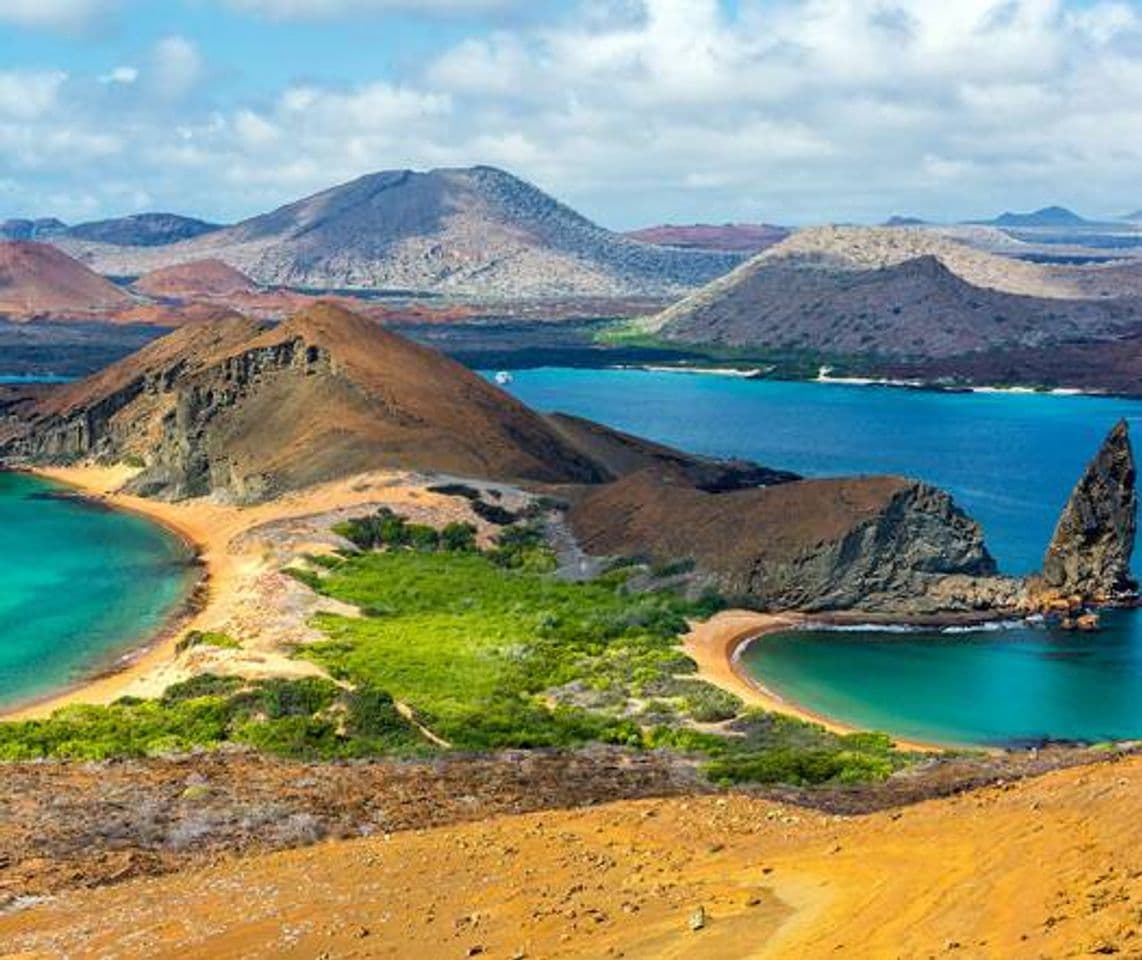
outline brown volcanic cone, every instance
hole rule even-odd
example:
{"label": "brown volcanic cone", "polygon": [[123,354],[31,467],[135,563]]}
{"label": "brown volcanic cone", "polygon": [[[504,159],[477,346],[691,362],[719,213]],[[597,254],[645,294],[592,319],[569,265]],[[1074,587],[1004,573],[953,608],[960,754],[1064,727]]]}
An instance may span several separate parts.
{"label": "brown volcanic cone", "polygon": [[208,259],[157,269],[140,277],[133,285],[134,289],[148,296],[183,299],[197,297],[214,297],[240,293],[254,292],[257,288],[253,281],[240,271],[216,259]]}
{"label": "brown volcanic cone", "polygon": [[536,414],[458,364],[346,310],[322,302],[273,328],[239,317],[181,329],[93,377],[59,391],[40,405],[24,439],[7,451],[37,460],[91,455],[116,460],[138,456],[148,465],[133,484],[139,492],[175,498],[223,492],[244,500],[264,499],[286,490],[371,469],[391,467],[496,479],[547,482],[595,482],[604,472]]}
{"label": "brown volcanic cone", "polygon": [[0,313],[11,319],[24,319],[43,314],[85,313],[112,308],[127,307],[133,302],[129,295],[78,261],[52,246],[33,242],[0,242]]}

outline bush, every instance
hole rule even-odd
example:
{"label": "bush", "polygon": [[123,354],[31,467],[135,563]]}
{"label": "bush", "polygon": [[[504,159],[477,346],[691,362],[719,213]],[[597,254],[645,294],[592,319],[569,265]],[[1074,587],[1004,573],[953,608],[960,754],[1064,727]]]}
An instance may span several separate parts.
{"label": "bush", "polygon": [[237,649],[241,647],[240,642],[224,633],[207,631],[190,631],[176,646],[176,654],[198,646],[210,646],[227,649]]}
{"label": "bush", "polygon": [[471,509],[477,516],[494,525],[505,527],[514,523],[519,519],[518,515],[497,504],[490,504],[482,500],[476,500],[471,503]]}
{"label": "bush", "polygon": [[446,496],[460,497],[473,501],[479,500],[482,496],[480,491],[468,485],[460,483],[449,483],[430,486],[427,488],[429,492]]}
{"label": "bush", "polygon": [[476,550],[476,527],[469,523],[451,522],[443,528],[440,535],[440,548],[449,552],[472,552]]}
{"label": "bush", "polygon": [[172,685],[165,690],[160,699],[161,704],[168,706],[205,697],[226,697],[236,692],[245,685],[245,680],[231,676],[222,676],[206,673]]}

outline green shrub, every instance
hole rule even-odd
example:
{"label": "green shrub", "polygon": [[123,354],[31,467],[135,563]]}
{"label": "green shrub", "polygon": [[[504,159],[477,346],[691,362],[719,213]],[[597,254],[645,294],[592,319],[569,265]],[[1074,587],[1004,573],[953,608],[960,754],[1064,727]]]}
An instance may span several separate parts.
{"label": "green shrub", "polygon": [[199,646],[210,646],[227,649],[237,649],[241,647],[240,642],[224,633],[207,631],[190,631],[176,646],[177,653]]}

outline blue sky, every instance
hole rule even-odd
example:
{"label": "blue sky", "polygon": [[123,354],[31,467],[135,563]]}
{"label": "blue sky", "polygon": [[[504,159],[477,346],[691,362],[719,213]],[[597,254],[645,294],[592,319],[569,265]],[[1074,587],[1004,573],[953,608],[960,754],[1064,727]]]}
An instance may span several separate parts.
{"label": "blue sky", "polygon": [[1135,187],[1142,148],[1142,13],[1138,3],[1111,0],[639,0],[0,0],[0,217],[50,214],[73,220],[164,208],[224,220],[238,219],[363,173],[385,168],[492,163],[524,176],[608,226],[625,227],[663,221],[875,221],[897,212],[953,220],[1058,202],[1104,217],[1142,207],[1142,186]]}

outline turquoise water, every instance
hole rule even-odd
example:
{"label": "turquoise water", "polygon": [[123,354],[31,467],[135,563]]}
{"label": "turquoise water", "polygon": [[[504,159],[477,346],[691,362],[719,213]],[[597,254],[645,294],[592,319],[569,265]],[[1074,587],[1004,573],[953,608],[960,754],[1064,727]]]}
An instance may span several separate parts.
{"label": "turquoise water", "polygon": [[[898,473],[924,479],[951,491],[964,508],[982,524],[991,550],[1006,572],[1024,573],[1036,570],[1058,515],[1080,473],[1116,420],[1125,416],[1142,438],[1142,402],[1136,400],[1021,394],[945,394],[886,388],[736,380],[724,377],[631,371],[541,369],[516,372],[508,390],[535,407],[587,416],[645,436],[710,455],[745,457],[812,476],[858,473]],[[858,726],[936,742],[986,744],[1056,739],[1089,741],[1142,737],[1142,612],[1108,614],[1103,631],[1086,636],[1030,627],[964,633],[798,632],[761,639],[744,654],[743,664],[774,691],[817,712]]]}
{"label": "turquoise water", "polygon": [[1094,635],[1031,627],[952,634],[818,631],[804,630],[760,638],[743,651],[742,665],[772,691],[817,713],[863,728],[887,730],[897,736],[938,743],[988,745],[1008,745],[1057,740],[1100,741],[1142,738],[1142,638],[1137,611],[1105,613],[1103,630]]}
{"label": "turquoise water", "polygon": [[109,666],[154,632],[185,598],[195,576],[188,548],[177,538],[147,520],[60,495],[60,488],[30,476],[0,472],[0,534],[5,548],[0,552],[0,706],[8,706],[64,687]]}

